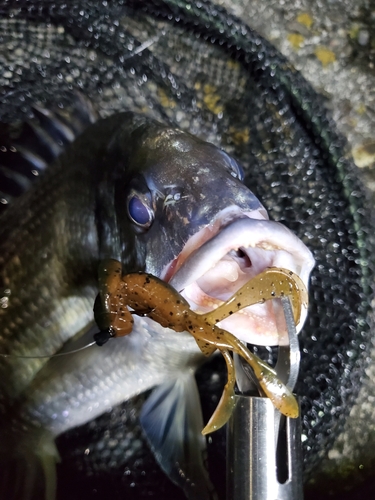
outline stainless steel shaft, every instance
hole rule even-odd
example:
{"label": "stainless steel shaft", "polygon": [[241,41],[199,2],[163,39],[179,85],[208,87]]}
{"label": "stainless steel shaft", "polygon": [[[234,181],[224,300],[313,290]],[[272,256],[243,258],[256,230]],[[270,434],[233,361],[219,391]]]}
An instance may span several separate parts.
{"label": "stainless steel shaft", "polygon": [[283,423],[277,440],[274,432],[278,427],[275,423],[276,410],[269,399],[261,397],[240,396],[236,396],[237,403],[227,429],[227,468],[227,500],[302,500],[303,496],[302,481],[302,465],[300,419],[294,419],[286,418]]}

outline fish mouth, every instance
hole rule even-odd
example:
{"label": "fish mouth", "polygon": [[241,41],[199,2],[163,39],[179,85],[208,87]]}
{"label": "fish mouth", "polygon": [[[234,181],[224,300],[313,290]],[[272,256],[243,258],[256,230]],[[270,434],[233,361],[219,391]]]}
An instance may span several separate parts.
{"label": "fish mouth", "polygon": [[[266,219],[263,212],[245,212],[234,209],[227,209],[219,214],[210,225],[202,229],[190,238],[179,255],[167,265],[161,277],[183,295],[193,310],[200,313],[209,312],[228,299],[247,282],[269,267],[280,267],[291,271],[299,276],[307,289],[310,274],[315,262],[312,254],[300,239],[282,224]],[[277,301],[273,300],[260,304],[252,305],[221,321],[218,325],[247,343],[270,346],[279,344],[279,340],[285,336],[286,326],[282,310]],[[300,331],[307,316],[307,306],[302,304],[301,318],[296,331]]]}

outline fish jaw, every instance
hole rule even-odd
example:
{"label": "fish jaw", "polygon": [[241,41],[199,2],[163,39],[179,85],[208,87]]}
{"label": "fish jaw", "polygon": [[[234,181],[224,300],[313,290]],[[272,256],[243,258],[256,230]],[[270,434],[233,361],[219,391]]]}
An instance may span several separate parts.
{"label": "fish jaw", "polygon": [[[213,225],[203,229],[194,236],[197,245],[188,242],[177,258],[165,268],[162,277],[188,300],[193,310],[203,313],[211,311],[228,299],[248,281],[269,267],[276,267],[288,269],[299,276],[307,289],[310,275],[315,263],[312,254],[300,239],[282,224],[264,218],[262,213],[251,213],[242,212],[240,217],[220,225],[220,221],[225,221],[227,214],[219,214]],[[276,301],[268,301],[264,303],[252,305],[221,321],[218,325],[245,342],[260,345],[278,345],[286,330],[285,320]],[[301,330],[307,315],[307,304],[302,304],[301,319],[297,325],[297,332]]]}

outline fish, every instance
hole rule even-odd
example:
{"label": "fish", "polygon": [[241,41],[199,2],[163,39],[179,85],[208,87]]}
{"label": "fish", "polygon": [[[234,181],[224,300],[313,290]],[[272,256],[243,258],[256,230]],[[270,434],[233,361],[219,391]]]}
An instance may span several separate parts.
{"label": "fish", "polygon": [[[48,500],[54,498],[56,486],[55,463],[60,459],[54,441],[60,434],[95,418],[122,402],[157,386],[147,402],[150,410],[142,420],[143,429],[154,428],[153,452],[164,472],[183,489],[188,498],[214,498],[215,494],[205,466],[205,440],[201,433],[203,422],[194,374],[205,358],[194,339],[186,332],[177,333],[146,317],[135,317],[131,333],[105,345],[78,350],[89,342],[95,329],[92,309],[99,290],[101,262],[111,259],[120,262],[124,273],[143,271],[167,282],[183,295],[194,310],[209,312],[215,303],[228,299],[249,280],[269,267],[285,267],[299,277],[307,288],[314,257],[301,240],[282,224],[270,220],[262,204],[244,183],[242,167],[224,151],[190,134],[142,115],[125,111],[97,121],[76,138],[24,195],[11,203],[0,219],[0,286],[7,300],[0,312],[0,351],[8,355],[0,360],[2,424],[0,461],[4,464],[5,477],[24,477],[13,494],[18,498],[28,498],[38,487]],[[247,307],[239,326],[232,322],[236,314],[221,323],[239,339],[263,345],[278,344],[279,327],[271,301]],[[300,330],[307,316],[307,307],[301,307]],[[71,355],[49,358],[44,355],[71,351]],[[45,487],[34,480],[45,476]],[[1,491],[8,491],[6,480]]]}

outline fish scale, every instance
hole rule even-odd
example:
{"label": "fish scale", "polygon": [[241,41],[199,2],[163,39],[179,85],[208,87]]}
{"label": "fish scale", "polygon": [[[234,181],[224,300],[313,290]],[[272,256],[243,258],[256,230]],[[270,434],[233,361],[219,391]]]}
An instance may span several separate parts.
{"label": "fish scale", "polygon": [[[344,421],[359,388],[369,344],[366,321],[372,264],[370,257],[372,243],[368,230],[370,217],[364,207],[364,200],[356,171],[344,155],[346,148],[332,121],[326,118],[323,102],[273,48],[235,19],[230,18],[223,10],[205,2],[197,2],[196,8],[188,10],[184,2],[144,2],[143,8],[160,16],[158,21],[120,6],[113,15],[109,7],[84,5],[84,9],[97,19],[94,34],[81,37],[79,30],[90,25],[79,16],[80,5],[70,15],[73,22],[68,23],[65,9],[50,10],[51,27],[48,35],[40,38],[36,45],[56,53],[51,41],[56,41],[62,56],[43,58],[43,71],[30,64],[23,77],[13,83],[16,91],[3,90],[2,117],[9,120],[13,116],[20,117],[36,99],[51,100],[53,93],[66,102],[70,83],[57,78],[58,70],[69,76],[73,64],[82,69],[78,55],[89,47],[98,57],[91,62],[87,55],[88,73],[72,79],[76,83],[82,78],[83,85],[104,114],[123,107],[142,108],[148,104],[147,113],[173,121],[228,148],[244,164],[247,184],[253,186],[274,219],[284,221],[313,249],[317,262],[311,289],[312,304],[308,323],[301,337],[302,353],[301,379],[298,388],[303,402],[306,470],[312,474],[319,466],[319,452],[332,443]],[[155,45],[125,65],[117,65],[116,56],[125,50],[122,46],[113,47],[113,36],[106,35],[105,27],[113,27],[123,14],[124,20],[120,27],[127,26],[126,15],[130,16],[129,29],[141,41],[154,33],[161,24],[167,31]],[[172,45],[168,53],[168,29],[174,42],[182,36],[182,46],[203,47],[213,59],[196,67],[195,58],[184,51],[181,65],[177,64],[175,54],[181,52]],[[19,29],[29,35],[31,47],[35,39],[30,23],[34,23],[35,30],[45,22],[35,6],[34,11],[20,11],[9,24],[18,22]],[[223,88],[215,78],[217,74],[231,75],[234,70],[239,84],[237,89]],[[89,77],[97,71],[102,76],[109,64],[104,61],[113,58],[115,69],[99,89],[95,79]],[[193,81],[209,81],[214,89],[196,88],[180,78],[187,67]],[[235,123],[238,133],[246,137],[248,127],[250,141],[235,142],[235,134],[227,127]],[[164,89],[171,105],[164,107],[154,87]],[[222,119],[215,111],[215,88],[223,103]],[[112,84],[118,78],[131,97],[126,97],[126,91],[118,94]],[[210,43],[222,39],[233,56]],[[63,62],[73,46],[77,52],[76,63],[72,54],[70,63]],[[139,85],[145,67],[150,68],[147,82]],[[169,67],[178,86],[174,90],[168,75]],[[160,20],[168,17],[180,19],[176,25]],[[245,67],[232,69],[238,60],[245,60]],[[335,416],[335,433],[330,432],[333,412]],[[24,97],[27,104],[20,110],[19,96]],[[220,59],[233,64],[229,70]],[[162,53],[164,58],[163,64],[157,64]],[[155,87],[149,83],[154,73]],[[194,98],[202,106],[197,108],[193,102]],[[64,26],[65,32],[60,32],[56,27]],[[240,45],[247,35],[246,45]],[[30,81],[37,82],[31,88]]]}

